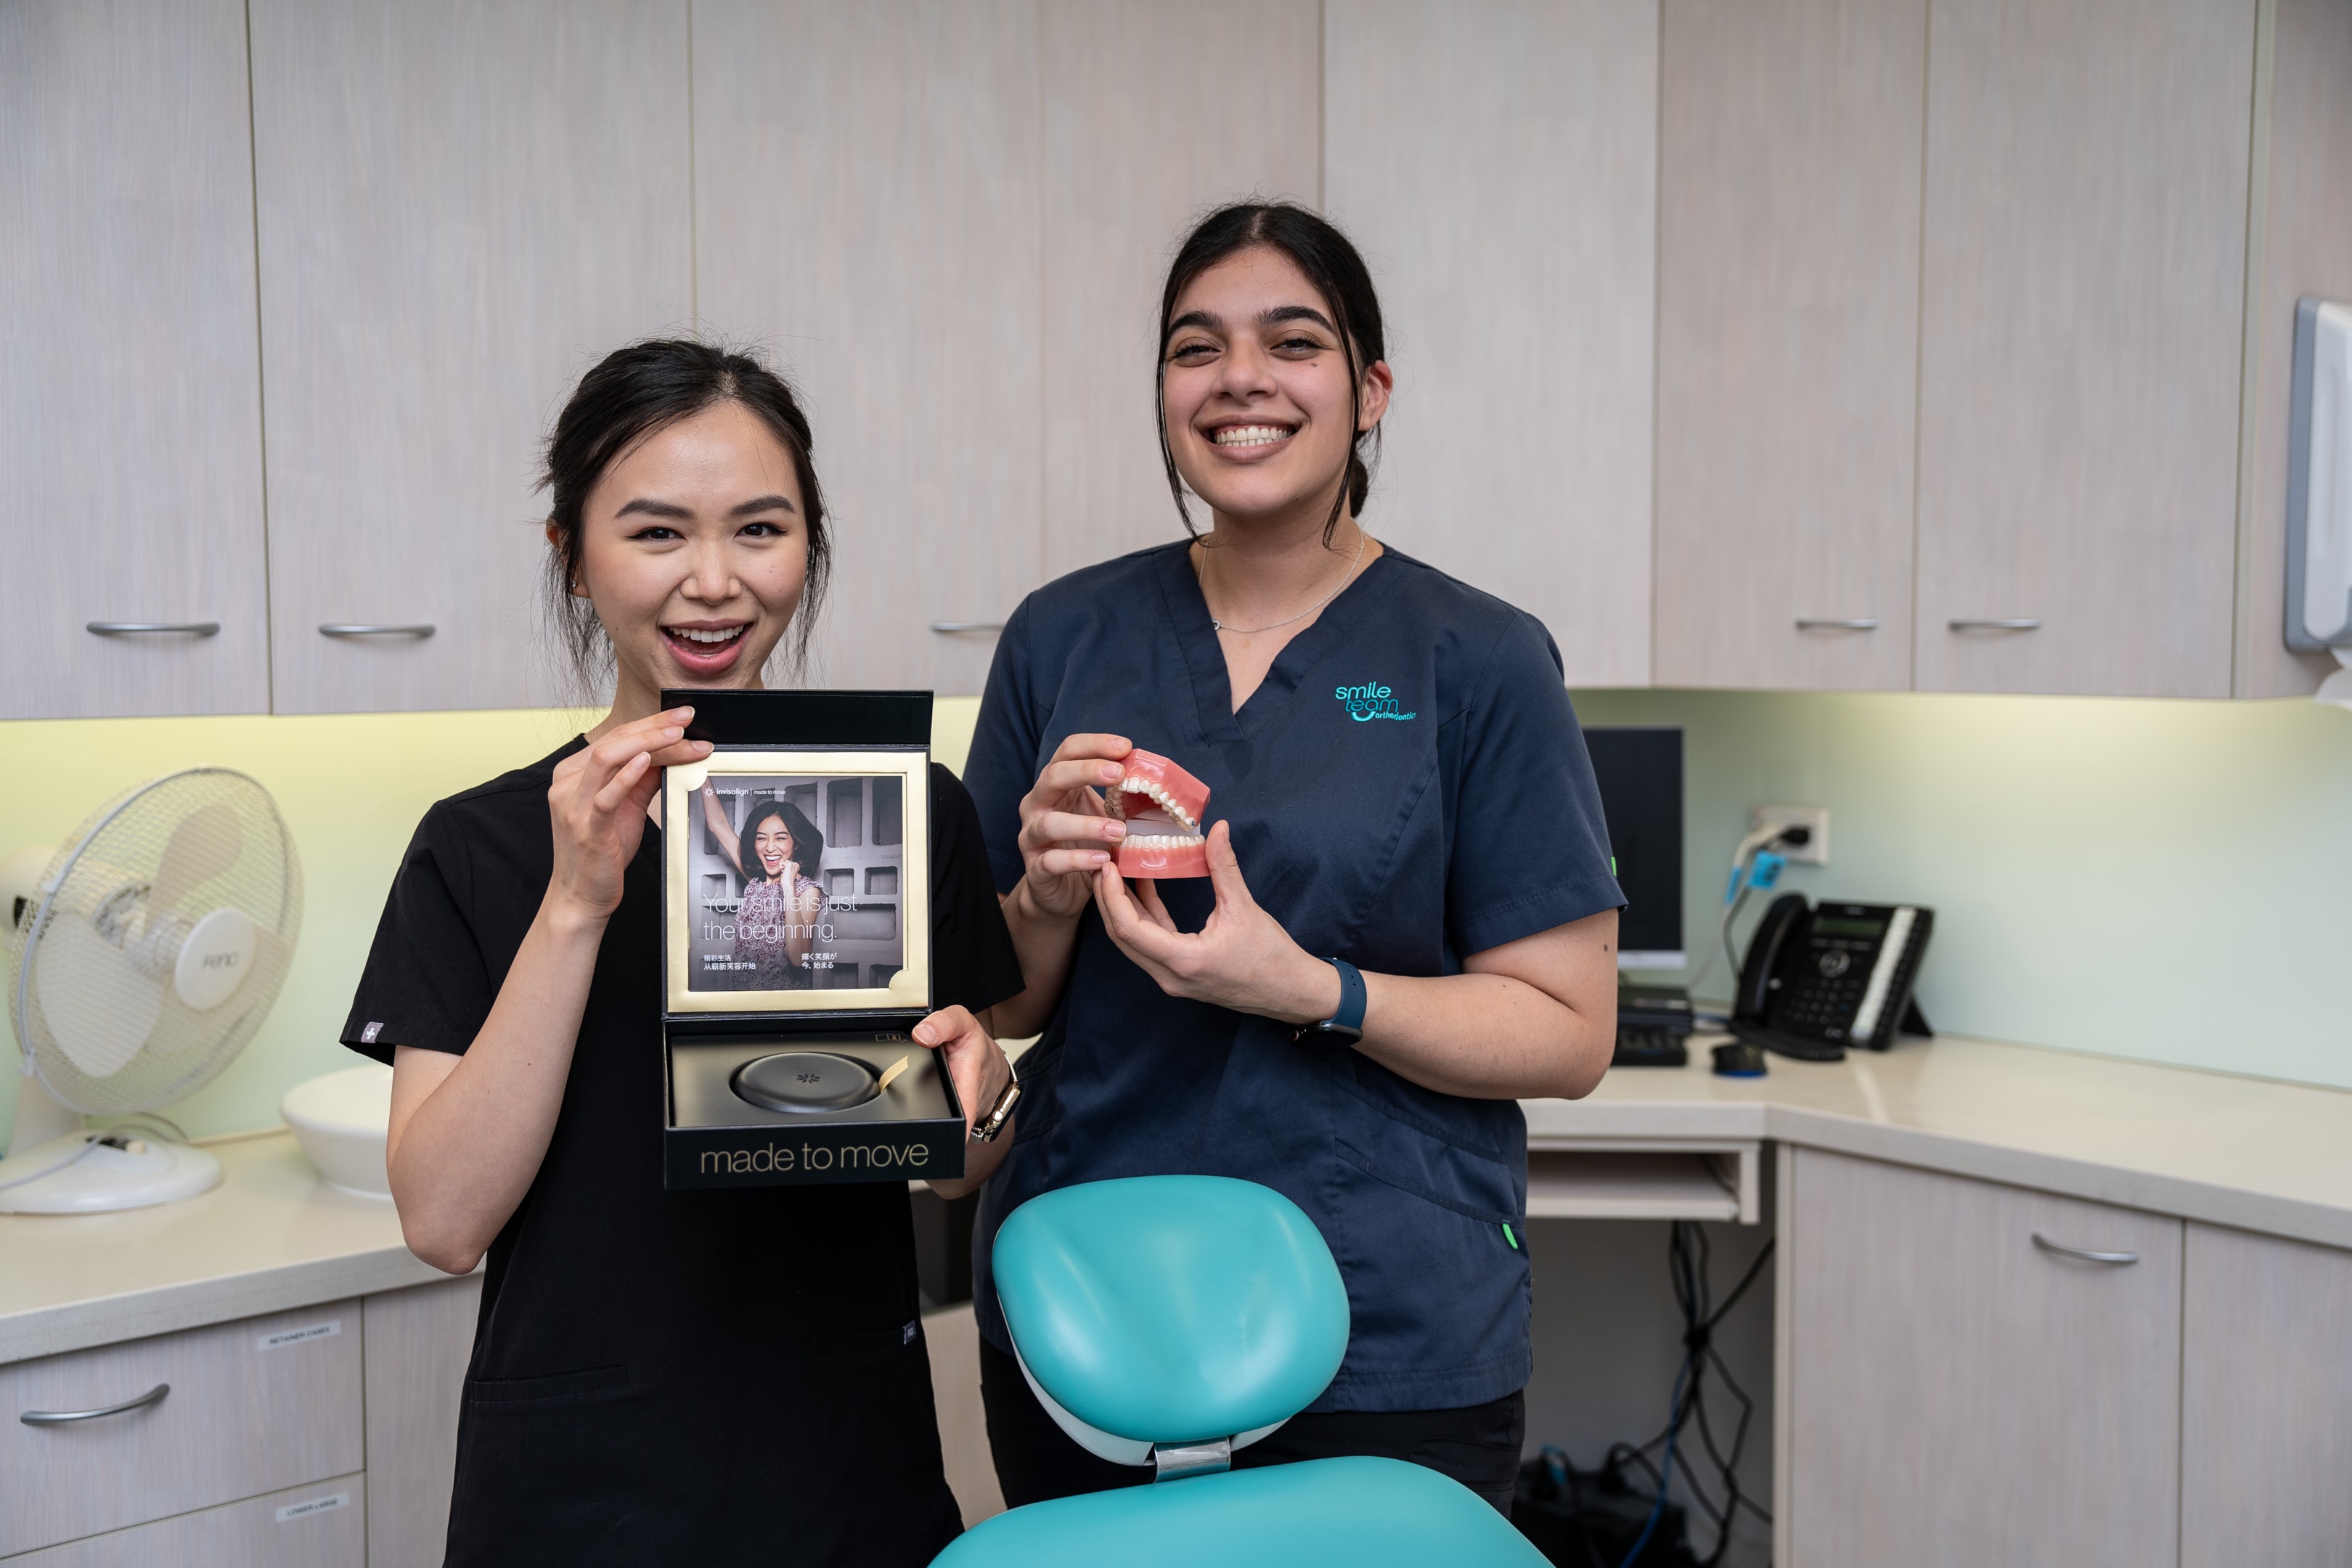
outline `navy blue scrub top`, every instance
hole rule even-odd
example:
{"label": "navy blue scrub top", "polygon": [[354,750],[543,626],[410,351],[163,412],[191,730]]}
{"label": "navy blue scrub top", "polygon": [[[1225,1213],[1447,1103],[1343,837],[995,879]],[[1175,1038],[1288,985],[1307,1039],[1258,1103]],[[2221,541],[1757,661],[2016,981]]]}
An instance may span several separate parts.
{"label": "navy blue scrub top", "polygon": [[[1208,819],[1225,818],[1251,894],[1306,951],[1387,974],[1458,973],[1462,958],[1621,905],[1597,790],[1553,642],[1536,618],[1394,551],[1384,552],[1288,645],[1240,713],[1233,712],[1224,658],[1181,542],[1079,571],[1029,595],[1002,634],[966,772],[1000,890],[1020,880],[1018,804],[1063,740],[1076,732],[1112,732],[1173,759],[1212,788]],[[1072,978],[1046,1032],[1021,1066],[1025,1088],[1013,1154],[986,1188],[974,1245],[980,1329],[1000,1349],[1011,1348],[989,1274],[988,1248],[1004,1215],[1038,1193],[1077,1183],[1150,1173],[1213,1173],[1256,1181],[1286,1194],[1315,1221],[1336,1256],[1349,1289],[1353,1331],[1344,1366],[1313,1411],[1461,1408],[1523,1388],[1531,1373],[1524,1119],[1516,1101],[1465,1099],[1418,1087],[1352,1049],[1294,1046],[1278,1022],[1169,995],[1115,948],[1091,906],[1082,919]],[[1171,916],[1197,931],[1214,903],[1207,879],[1160,882]]]}

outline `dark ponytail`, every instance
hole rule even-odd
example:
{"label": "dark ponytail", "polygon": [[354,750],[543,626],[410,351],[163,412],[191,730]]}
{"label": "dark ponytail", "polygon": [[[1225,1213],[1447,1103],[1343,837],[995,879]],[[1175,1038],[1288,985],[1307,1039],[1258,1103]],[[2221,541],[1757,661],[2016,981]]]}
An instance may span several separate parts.
{"label": "dark ponytail", "polygon": [[611,464],[644,437],[722,401],[737,402],[759,416],[791,455],[803,499],[808,574],[791,629],[791,666],[801,666],[829,582],[830,547],[823,498],[812,460],[811,426],[792,388],[750,353],[688,340],[646,340],[614,351],[585,374],[562,412],[546,444],[546,468],[537,488],[551,492],[550,521],[556,534],[544,575],[544,613],[584,696],[611,659],[611,647],[592,605],[572,591],[581,579],[583,512],[587,500]]}
{"label": "dark ponytail", "polygon": [[[1195,532],[1181,478],[1166,434],[1163,376],[1171,325],[1180,295],[1201,274],[1231,256],[1260,246],[1276,250],[1296,264],[1330,308],[1349,366],[1351,430],[1360,417],[1363,372],[1386,357],[1381,308],[1368,268],[1351,242],[1329,221],[1295,204],[1250,202],[1226,205],[1201,219],[1178,248],[1163,290],[1155,371],[1155,397],[1160,448],[1171,491],[1188,534]],[[1361,515],[1381,447],[1378,425],[1353,437],[1343,486],[1323,530],[1328,546],[1344,510]]]}

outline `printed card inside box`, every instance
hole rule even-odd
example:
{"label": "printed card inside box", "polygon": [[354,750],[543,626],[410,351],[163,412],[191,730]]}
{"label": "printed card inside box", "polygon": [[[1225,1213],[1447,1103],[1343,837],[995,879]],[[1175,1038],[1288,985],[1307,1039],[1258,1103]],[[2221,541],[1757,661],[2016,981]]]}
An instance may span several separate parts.
{"label": "printed card inside box", "polygon": [[932,1008],[929,937],[929,692],[666,692],[664,704],[696,708],[688,735],[714,744],[707,763],[668,770],[664,782],[666,1184],[677,1188],[961,1176],[966,1128],[951,1079],[909,1031]]}

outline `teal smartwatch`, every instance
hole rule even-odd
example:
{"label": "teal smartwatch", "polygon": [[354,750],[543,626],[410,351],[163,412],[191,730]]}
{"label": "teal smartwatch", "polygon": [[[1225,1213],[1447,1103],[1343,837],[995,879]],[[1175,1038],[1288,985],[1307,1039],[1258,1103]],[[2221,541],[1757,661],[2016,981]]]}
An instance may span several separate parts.
{"label": "teal smartwatch", "polygon": [[1351,1046],[1360,1042],[1367,1003],[1367,990],[1361,974],[1352,964],[1336,956],[1326,959],[1338,971],[1341,984],[1341,996],[1338,1008],[1329,1018],[1295,1027],[1291,1037],[1293,1044],[1321,1043]]}

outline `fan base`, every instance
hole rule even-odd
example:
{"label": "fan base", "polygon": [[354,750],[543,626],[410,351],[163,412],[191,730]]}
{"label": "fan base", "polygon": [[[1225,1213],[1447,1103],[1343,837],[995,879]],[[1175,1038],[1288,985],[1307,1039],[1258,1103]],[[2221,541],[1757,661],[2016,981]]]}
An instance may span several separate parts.
{"label": "fan base", "polygon": [[67,1161],[96,1131],[50,1139],[0,1159],[0,1213],[64,1215],[102,1213],[152,1206],[201,1194],[218,1185],[223,1176],[218,1160],[206,1151],[161,1139],[149,1139],[142,1153],[102,1146],[49,1173],[14,1186],[6,1184]]}

